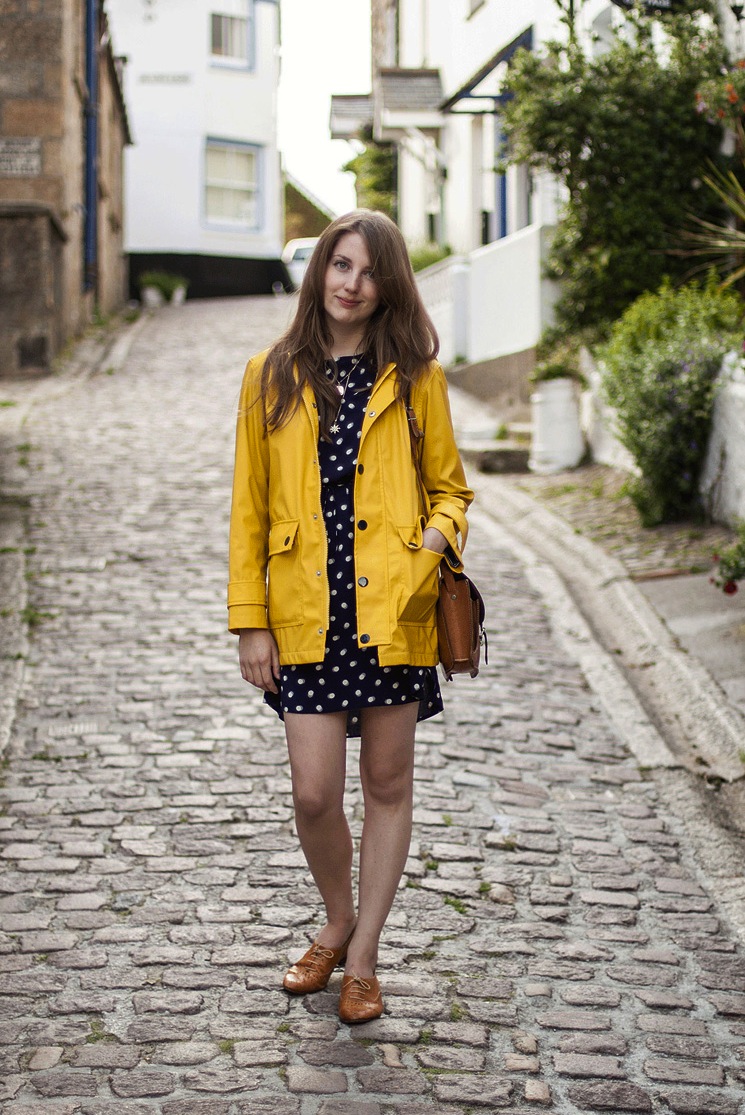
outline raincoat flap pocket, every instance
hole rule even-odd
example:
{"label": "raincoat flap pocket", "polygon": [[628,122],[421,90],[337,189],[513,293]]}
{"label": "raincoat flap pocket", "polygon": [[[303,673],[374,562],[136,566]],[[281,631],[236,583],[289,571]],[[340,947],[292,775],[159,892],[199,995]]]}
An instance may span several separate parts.
{"label": "raincoat flap pocket", "polygon": [[269,557],[289,551],[295,544],[299,524],[299,520],[284,520],[273,523],[270,528],[268,550]]}
{"label": "raincoat flap pocket", "polygon": [[425,517],[421,516],[414,525],[398,526],[397,528],[402,541],[407,548],[412,549],[420,549],[422,546],[422,538],[424,527],[426,523]]}

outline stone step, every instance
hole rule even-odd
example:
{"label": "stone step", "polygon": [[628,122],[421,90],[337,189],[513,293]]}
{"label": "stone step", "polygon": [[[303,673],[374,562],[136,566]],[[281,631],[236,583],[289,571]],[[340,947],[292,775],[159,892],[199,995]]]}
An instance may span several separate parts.
{"label": "stone step", "polygon": [[461,456],[465,464],[474,466],[484,473],[522,473],[528,471],[528,461],[530,453],[530,444],[510,439],[485,441],[472,441],[464,439],[459,446]]}

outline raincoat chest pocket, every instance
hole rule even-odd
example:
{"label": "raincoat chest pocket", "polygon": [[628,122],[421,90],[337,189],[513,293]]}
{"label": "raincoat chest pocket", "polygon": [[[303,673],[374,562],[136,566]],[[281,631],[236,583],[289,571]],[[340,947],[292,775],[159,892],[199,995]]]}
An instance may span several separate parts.
{"label": "raincoat chest pocket", "polygon": [[433,622],[435,609],[438,597],[438,570],[442,555],[421,546],[421,523],[414,527],[398,527],[403,547],[403,589],[399,619],[400,624],[424,625]]}
{"label": "raincoat chest pocket", "polygon": [[300,567],[298,531],[299,520],[284,520],[273,523],[270,528],[268,551],[268,621],[270,629],[297,624],[302,621],[303,584]]}

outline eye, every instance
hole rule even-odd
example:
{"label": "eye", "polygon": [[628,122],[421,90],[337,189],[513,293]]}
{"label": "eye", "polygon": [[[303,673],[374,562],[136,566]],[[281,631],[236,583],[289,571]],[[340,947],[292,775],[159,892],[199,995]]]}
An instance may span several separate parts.
{"label": "eye", "polygon": [[334,261],[334,266],[341,270],[347,269],[348,265],[346,261],[342,259],[338,259]]}

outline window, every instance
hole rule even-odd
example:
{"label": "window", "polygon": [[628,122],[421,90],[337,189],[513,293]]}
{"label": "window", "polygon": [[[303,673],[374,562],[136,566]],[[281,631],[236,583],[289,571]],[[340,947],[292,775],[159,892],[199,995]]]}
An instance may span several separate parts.
{"label": "window", "polygon": [[210,13],[210,50],[213,62],[222,65],[245,67],[253,66],[253,0],[219,0],[221,11]]}
{"label": "window", "polygon": [[259,148],[247,145],[209,140],[206,149],[206,215],[208,222],[241,226],[245,228],[256,228],[259,223]]}
{"label": "window", "polygon": [[211,19],[211,51],[213,55],[245,60],[247,56],[247,22],[245,18],[212,14]]}

